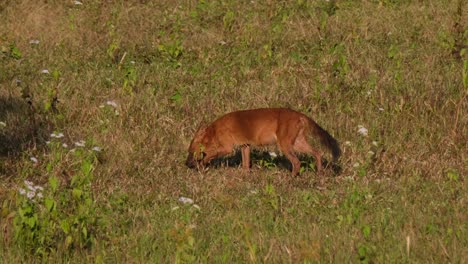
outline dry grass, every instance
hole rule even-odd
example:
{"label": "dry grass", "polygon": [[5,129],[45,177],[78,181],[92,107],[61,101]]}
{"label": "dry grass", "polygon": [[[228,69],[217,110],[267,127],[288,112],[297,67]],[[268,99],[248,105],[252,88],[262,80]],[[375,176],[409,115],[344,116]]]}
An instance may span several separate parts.
{"label": "dry grass", "polygon": [[[4,201],[1,228],[13,230],[5,215],[15,211],[16,190],[25,178],[45,185],[49,176],[45,168],[55,154],[46,144],[54,130],[66,135],[61,141],[71,146],[81,139],[103,148],[95,165],[93,187],[95,202],[104,221],[96,235],[98,239],[92,249],[53,253],[51,257],[64,261],[146,262],[150,261],[171,262],[181,257],[196,262],[359,262],[463,262],[467,252],[466,187],[468,141],[467,88],[463,83],[463,65],[467,60],[467,6],[461,1],[291,1],[287,2],[227,1],[218,2],[126,1],[119,3],[85,1],[79,6],[68,1],[0,1],[0,119],[7,127],[0,127],[0,200]],[[276,163],[270,168],[256,164],[250,175],[235,167],[220,167],[201,174],[184,167],[187,146],[197,126],[232,110],[270,106],[290,107],[308,114],[338,139],[343,149],[341,175],[327,174],[327,190],[317,191],[315,173],[310,169],[298,178],[290,178],[288,170]],[[5,259],[15,262],[35,257],[25,256],[9,234],[0,244]],[[198,211],[180,205],[177,199],[182,196],[191,197],[203,209]],[[53,171],[57,177],[65,179],[68,164],[65,157]],[[367,127],[369,134],[366,138],[356,132],[359,125]],[[44,108],[58,98],[56,110]],[[39,165],[31,165],[30,156],[39,158]],[[106,105],[108,99],[117,102],[116,108]],[[13,47],[20,51],[22,56],[15,56]],[[28,105],[27,96],[31,98],[33,109]],[[37,45],[29,43],[36,39],[41,42]],[[52,74],[41,74],[47,68]],[[15,79],[23,80],[17,87]]]}

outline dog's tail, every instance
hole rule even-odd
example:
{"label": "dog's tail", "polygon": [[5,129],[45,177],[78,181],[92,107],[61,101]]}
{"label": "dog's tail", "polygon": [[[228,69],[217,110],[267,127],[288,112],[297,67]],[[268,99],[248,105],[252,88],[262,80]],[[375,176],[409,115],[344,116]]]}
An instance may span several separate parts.
{"label": "dog's tail", "polygon": [[322,144],[330,150],[332,154],[334,163],[335,162],[337,162],[341,154],[341,150],[338,143],[336,139],[332,137],[329,133],[317,124],[316,122],[309,118],[310,125],[310,129],[313,135],[317,136]]}

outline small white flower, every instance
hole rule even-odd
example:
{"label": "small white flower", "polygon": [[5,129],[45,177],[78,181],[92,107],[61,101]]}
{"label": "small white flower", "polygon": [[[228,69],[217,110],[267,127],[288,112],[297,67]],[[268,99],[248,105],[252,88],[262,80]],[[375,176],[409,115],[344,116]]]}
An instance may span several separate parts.
{"label": "small white flower", "polygon": [[25,195],[26,194],[26,190],[22,188],[21,189],[20,187],[19,192],[21,195]]}
{"label": "small white flower", "polygon": [[50,137],[55,138],[63,138],[64,136],[64,134],[62,133],[52,133],[50,136]]}
{"label": "small white flower", "polygon": [[226,45],[228,43],[226,42],[222,40],[223,41],[218,42],[222,45]]}
{"label": "small white flower", "polygon": [[0,127],[6,127],[6,123],[4,122],[0,122]]}
{"label": "small white flower", "polygon": [[46,74],[50,74],[49,70],[47,69],[43,69],[41,72],[41,73]]}
{"label": "small white flower", "polygon": [[354,168],[358,168],[360,165],[357,161],[353,166]]}
{"label": "small white flower", "polygon": [[115,108],[119,107],[118,106],[118,104],[114,101],[108,100],[106,103],[106,104]]}
{"label": "small white flower", "polygon": [[52,142],[49,141],[44,142],[48,145]]}
{"label": "small white flower", "polygon": [[34,185],[33,182],[26,180],[24,180],[24,184],[28,186],[33,186]]}
{"label": "small white flower", "polygon": [[68,148],[68,144],[64,143],[62,145],[63,148]]}
{"label": "small white flower", "polygon": [[33,199],[35,196],[35,192],[31,191],[27,193],[27,198],[29,199]]}
{"label": "small white flower", "polygon": [[373,145],[377,147],[378,146],[378,142],[377,141],[373,141],[372,144]]}
{"label": "small white flower", "polygon": [[43,191],[43,187],[42,187],[38,185],[39,186],[34,186],[34,188],[37,192],[37,190]]}
{"label": "small white flower", "polygon": [[74,1],[74,4],[77,5],[83,5],[82,2],[78,1]]}
{"label": "small white flower", "polygon": [[135,64],[135,61],[131,60],[133,61],[130,61],[131,64]]}
{"label": "small white flower", "polygon": [[367,91],[366,95],[367,93],[367,96],[370,96],[372,92],[373,91],[368,90],[370,91]]}
{"label": "small white flower", "polygon": [[364,127],[362,125],[358,125],[358,133],[364,136],[368,136],[368,130]]}
{"label": "small white flower", "polygon": [[115,110],[115,115],[118,116],[119,116],[119,111],[117,110]]}
{"label": "small white flower", "polygon": [[33,192],[35,192],[36,191],[35,186],[31,185],[29,185],[25,186],[28,187],[26,188]]}
{"label": "small white flower", "polygon": [[94,151],[99,152],[103,149],[97,146],[94,146],[92,149]]}
{"label": "small white flower", "polygon": [[275,152],[269,152],[270,157],[275,158],[278,156]]}
{"label": "small white flower", "polygon": [[34,157],[31,157],[30,160],[34,163],[38,163],[38,159]]}
{"label": "small white flower", "polygon": [[380,111],[384,111],[384,108],[380,107],[377,109]]}
{"label": "small white flower", "polygon": [[85,147],[85,141],[81,140],[79,141],[74,143],[75,146],[80,147]]}
{"label": "small white flower", "polygon": [[181,202],[185,204],[193,204],[194,201],[190,198],[184,197],[180,197],[179,200],[179,202]]}
{"label": "small white flower", "polygon": [[42,198],[43,197],[42,193],[38,192],[40,193],[38,193],[35,195],[39,198]]}
{"label": "small white flower", "polygon": [[35,39],[32,40],[31,39],[29,43],[35,45],[37,45],[41,42],[39,40]]}

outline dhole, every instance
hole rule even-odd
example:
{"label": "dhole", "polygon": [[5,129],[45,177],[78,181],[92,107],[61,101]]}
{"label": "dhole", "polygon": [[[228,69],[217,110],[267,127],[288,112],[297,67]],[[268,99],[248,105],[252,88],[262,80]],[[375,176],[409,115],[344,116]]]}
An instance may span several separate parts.
{"label": "dhole", "polygon": [[321,143],[330,150],[335,162],[341,153],[338,143],[333,137],[310,118],[303,114],[293,110],[284,108],[264,108],[262,109],[256,109],[232,112],[225,115],[219,118],[209,125],[202,127],[196,132],[188,150],[189,154],[186,163],[187,167],[194,168],[199,164],[202,168],[209,163],[212,159],[232,153],[235,147],[240,146],[242,155],[242,164],[243,168],[248,170],[250,166],[250,145],[260,146],[276,144],[284,155],[287,157],[292,164],[292,175],[298,175],[300,168],[300,160],[297,158],[296,153],[302,153],[312,155],[315,157],[317,164],[317,172],[320,173],[322,169],[321,156],[320,152],[310,146],[307,139],[311,136],[315,136],[319,138]]}

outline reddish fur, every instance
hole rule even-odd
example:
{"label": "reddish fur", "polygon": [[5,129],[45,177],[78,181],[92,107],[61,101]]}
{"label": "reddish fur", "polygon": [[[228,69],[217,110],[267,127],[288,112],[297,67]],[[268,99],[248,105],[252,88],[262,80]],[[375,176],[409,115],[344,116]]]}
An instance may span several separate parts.
{"label": "reddish fur", "polygon": [[340,150],[337,141],[311,119],[305,115],[294,110],[283,108],[264,108],[262,109],[256,109],[232,112],[225,115],[219,118],[207,126],[200,128],[195,134],[189,148],[189,154],[186,164],[190,167],[194,167],[198,164],[204,166],[210,162],[214,158],[231,154],[236,146],[240,146],[242,155],[242,167],[249,170],[250,164],[250,145],[260,146],[265,145],[277,145],[282,152],[289,160],[292,164],[292,175],[299,174],[300,162],[295,153],[302,153],[311,155],[315,157],[317,164],[317,171],[320,173],[322,169],[321,158],[321,152],[311,147],[307,140],[311,136],[317,136],[325,146],[331,150],[335,160],[340,156]]}

